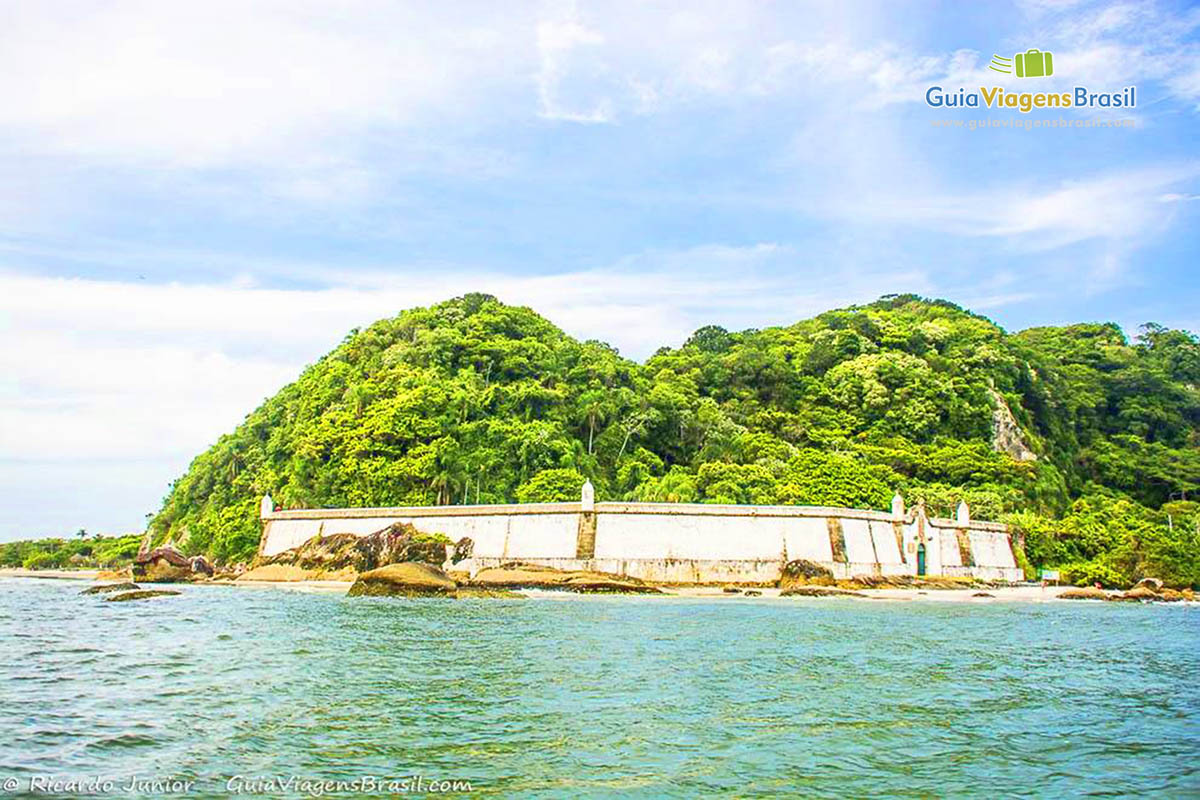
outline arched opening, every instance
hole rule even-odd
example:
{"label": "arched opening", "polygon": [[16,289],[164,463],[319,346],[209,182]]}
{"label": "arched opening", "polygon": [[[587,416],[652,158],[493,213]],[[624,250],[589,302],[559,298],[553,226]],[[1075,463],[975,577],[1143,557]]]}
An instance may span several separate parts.
{"label": "arched opening", "polygon": [[924,543],[919,543],[917,549],[917,575],[922,576],[926,575],[926,547]]}

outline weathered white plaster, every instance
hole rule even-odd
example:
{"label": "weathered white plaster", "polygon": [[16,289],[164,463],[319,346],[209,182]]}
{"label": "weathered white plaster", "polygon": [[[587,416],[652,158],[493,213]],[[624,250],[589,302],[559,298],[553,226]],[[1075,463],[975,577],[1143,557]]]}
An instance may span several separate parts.
{"label": "weathered white plaster", "polygon": [[[925,542],[927,574],[970,574],[1019,580],[1006,528],[995,523],[925,519],[921,506],[902,521],[903,546],[897,546],[892,513],[819,507],[614,503],[594,503],[596,526],[594,559],[577,559],[580,519],[587,503],[351,509],[305,509],[264,513],[263,555],[270,556],[296,546],[314,536],[341,533],[367,534],[404,521],[423,531],[444,534],[455,541],[467,536],[474,542],[473,566],[517,560],[556,564],[569,562],[591,564],[590,568],[665,582],[771,582],[788,560],[805,559],[822,564],[842,579],[861,574],[916,574],[916,547]],[[955,527],[968,530],[975,567],[962,567]],[[839,520],[847,561],[835,561],[830,539],[830,520]]]}

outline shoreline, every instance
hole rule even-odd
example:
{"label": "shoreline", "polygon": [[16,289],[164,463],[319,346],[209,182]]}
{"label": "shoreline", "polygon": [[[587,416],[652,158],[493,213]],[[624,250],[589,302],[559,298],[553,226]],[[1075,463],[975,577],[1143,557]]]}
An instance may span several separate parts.
{"label": "shoreline", "polygon": [[[1046,586],[1034,585],[1020,585],[993,588],[909,589],[899,588],[861,589],[846,597],[857,600],[885,600],[889,601],[985,604],[1000,602],[1016,602],[1039,603],[1056,601],[1062,593],[1077,588],[1069,585]],[[726,592],[722,586],[706,586],[668,585],[659,587],[663,591],[661,595],[624,595],[650,599],[665,597],[742,600],[788,600],[794,598],[782,596],[779,588],[754,586],[738,587],[738,592]],[[202,586],[227,586],[236,588],[279,589],[303,593],[346,593],[353,582],[332,580],[271,581],[259,580],[222,580],[218,581],[183,582],[179,585]],[[23,578],[49,580],[98,581],[99,570],[26,570],[22,568],[0,568],[0,578]],[[585,593],[533,589],[520,591],[528,597],[556,599],[589,595]],[[1121,590],[1108,590],[1109,595],[1121,595]],[[746,595],[746,590],[760,594]],[[1075,600],[1068,602],[1088,602]]]}

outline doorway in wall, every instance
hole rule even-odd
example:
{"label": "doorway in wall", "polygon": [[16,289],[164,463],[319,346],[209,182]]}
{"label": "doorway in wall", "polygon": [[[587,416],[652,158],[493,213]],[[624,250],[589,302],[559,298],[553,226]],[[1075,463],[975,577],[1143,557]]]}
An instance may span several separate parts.
{"label": "doorway in wall", "polygon": [[919,543],[917,549],[917,575],[922,576],[926,575],[926,547],[924,543]]}

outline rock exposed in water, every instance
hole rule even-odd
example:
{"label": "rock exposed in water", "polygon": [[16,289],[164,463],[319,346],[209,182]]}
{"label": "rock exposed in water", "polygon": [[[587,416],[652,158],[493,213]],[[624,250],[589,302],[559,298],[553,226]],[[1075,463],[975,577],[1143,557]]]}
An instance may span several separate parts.
{"label": "rock exposed in water", "polygon": [[90,587],[82,591],[80,594],[84,595],[101,594],[115,592],[131,591],[140,590],[141,587],[134,583],[130,582],[117,583],[98,585]]}
{"label": "rock exposed in water", "polygon": [[506,589],[496,588],[490,588],[475,586],[464,586],[460,585],[454,595],[459,599],[472,598],[526,599],[526,596],[517,592]]}
{"label": "rock exposed in water", "polygon": [[647,594],[660,593],[659,589],[635,578],[607,573],[587,571],[567,571],[541,565],[515,562],[482,570],[473,577],[470,585],[480,587],[518,589],[522,588],[541,589],[553,589],[586,593],[640,593]]}
{"label": "rock exposed in water", "polygon": [[150,590],[141,589],[134,591],[127,591],[108,595],[105,599],[106,602],[122,602],[143,599],[160,596],[180,595],[182,593],[174,590]]}
{"label": "rock exposed in water", "polygon": [[361,573],[348,592],[348,596],[454,596],[458,585],[439,568],[426,563],[416,562],[390,564]]}
{"label": "rock exposed in water", "polygon": [[1071,589],[1063,592],[1058,595],[1058,599],[1073,600],[1109,600],[1109,595],[1106,591],[1092,587],[1080,587],[1082,588]]}
{"label": "rock exposed in water", "polygon": [[1111,596],[1110,599],[1121,601],[1157,601],[1162,599],[1158,592],[1144,585],[1140,584],[1130,590],[1118,595]]}
{"label": "rock exposed in water", "polygon": [[795,586],[816,585],[832,586],[835,582],[832,571],[814,562],[802,559],[787,562],[782,570],[778,584],[779,588],[786,590]]}
{"label": "rock exposed in water", "polygon": [[798,596],[819,597],[839,596],[868,597],[868,596],[860,592],[828,586],[798,585],[781,591],[780,597]]}
{"label": "rock exposed in water", "polygon": [[[407,523],[397,523],[366,536],[344,533],[313,537],[297,547],[257,561],[254,568],[271,565],[291,566],[317,573],[347,570],[363,573],[391,564],[417,562],[440,566],[446,559],[446,546],[452,542],[444,535],[423,533]],[[458,545],[468,552],[472,548],[460,541]]]}

